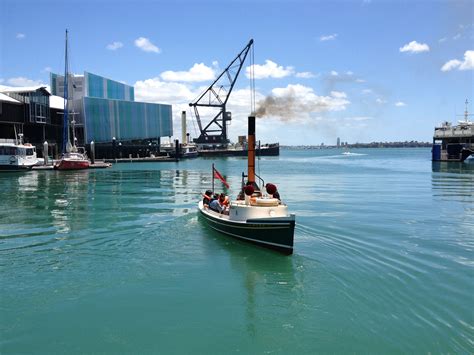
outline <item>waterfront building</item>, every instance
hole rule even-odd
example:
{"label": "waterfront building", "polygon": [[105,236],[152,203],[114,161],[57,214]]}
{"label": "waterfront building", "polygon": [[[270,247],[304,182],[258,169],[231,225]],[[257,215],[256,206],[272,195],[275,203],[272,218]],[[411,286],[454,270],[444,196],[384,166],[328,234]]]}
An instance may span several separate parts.
{"label": "waterfront building", "polygon": [[[159,144],[162,137],[173,136],[172,117],[172,105],[139,102],[135,101],[134,87],[84,71],[84,75],[71,75],[69,79],[69,113],[75,124],[76,145],[83,146],[89,149],[91,141],[95,143],[97,158],[109,158],[133,155],[147,156],[151,153],[159,152]],[[22,133],[26,142],[35,145],[40,156],[43,142],[47,140],[51,148],[50,154],[59,157],[63,131],[64,89],[64,76],[51,73],[51,92],[46,87],[18,88],[6,88],[0,91],[0,139],[8,139],[13,141],[17,133]]]}
{"label": "waterfront building", "polygon": [[[136,150],[136,154],[145,155],[152,141],[154,149],[159,149],[159,142],[161,137],[168,137],[173,135],[172,118],[172,105],[138,102],[134,100],[134,87],[84,71],[84,75],[71,75],[69,97],[72,103],[72,107],[79,143],[87,146],[94,142],[99,152],[109,157],[115,149],[113,145],[120,143],[121,154],[132,154],[129,149]],[[64,96],[64,76],[51,73],[51,90],[53,95]]]}
{"label": "waterfront building", "polygon": [[23,134],[25,142],[35,145],[40,156],[42,151],[43,142],[48,141],[51,155],[57,155],[58,151],[58,145],[62,140],[62,117],[59,113],[63,111],[63,99],[58,97],[53,97],[44,85],[35,87],[7,88],[0,92],[0,139],[13,142],[15,141],[19,134]]}

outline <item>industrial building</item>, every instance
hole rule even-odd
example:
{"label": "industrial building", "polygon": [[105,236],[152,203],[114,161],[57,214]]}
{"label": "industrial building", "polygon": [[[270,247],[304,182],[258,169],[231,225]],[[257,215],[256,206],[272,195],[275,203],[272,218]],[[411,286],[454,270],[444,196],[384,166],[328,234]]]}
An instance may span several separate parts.
{"label": "industrial building", "polygon": [[[109,158],[123,156],[143,156],[159,152],[160,137],[169,137],[173,135],[172,118],[172,105],[138,102],[134,100],[134,87],[84,71],[84,75],[72,75],[68,78],[69,86],[69,115],[74,122],[77,145],[89,148],[91,141],[95,143],[97,158]],[[51,94],[45,87],[9,89],[0,92],[0,138],[15,138],[15,133],[23,133],[26,141],[40,148],[45,140],[53,147],[52,155],[57,156],[62,140],[64,81],[64,76],[51,73]]]}
{"label": "industrial building", "polygon": [[48,141],[51,155],[56,156],[60,153],[60,149],[62,140],[62,114],[64,103],[62,99],[57,97],[52,97],[46,87],[24,87],[20,88],[11,88],[5,89],[0,92],[0,140],[7,140],[14,141],[19,133],[24,135],[25,142],[31,143],[36,146],[39,153],[41,153],[41,148],[44,141]]}

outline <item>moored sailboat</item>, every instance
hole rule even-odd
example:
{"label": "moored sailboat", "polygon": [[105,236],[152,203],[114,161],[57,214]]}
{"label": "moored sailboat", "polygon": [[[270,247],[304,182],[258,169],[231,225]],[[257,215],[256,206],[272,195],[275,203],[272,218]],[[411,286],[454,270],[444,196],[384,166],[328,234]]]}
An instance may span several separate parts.
{"label": "moored sailboat", "polygon": [[71,125],[73,137],[71,145],[70,138],[69,107],[69,99],[68,95],[69,91],[69,79],[68,56],[68,31],[66,30],[65,61],[64,92],[63,136],[62,157],[54,164],[54,168],[58,170],[76,170],[89,168],[90,164],[84,149],[79,148],[76,146],[75,127],[74,113],[71,114],[72,118]]}

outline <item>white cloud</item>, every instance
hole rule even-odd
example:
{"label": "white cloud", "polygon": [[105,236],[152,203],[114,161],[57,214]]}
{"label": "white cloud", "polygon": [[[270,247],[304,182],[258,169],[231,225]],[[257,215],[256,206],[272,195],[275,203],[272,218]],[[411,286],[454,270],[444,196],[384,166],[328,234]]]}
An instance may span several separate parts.
{"label": "white cloud", "polygon": [[215,70],[207,66],[203,63],[196,63],[187,71],[167,71],[163,72],[160,76],[163,80],[168,81],[191,82],[207,81],[215,79]]}
{"label": "white cloud", "polygon": [[459,70],[473,70],[474,68],[474,50],[467,50],[464,55],[464,61],[462,61],[455,59],[450,60],[444,64],[441,68],[441,71],[449,71],[457,68]]}
{"label": "white cloud", "polygon": [[444,64],[441,68],[441,71],[449,71],[456,68],[460,66],[461,62],[461,61],[454,59],[452,60],[450,60]]}
{"label": "white cloud", "polygon": [[474,68],[474,50],[469,50],[465,52],[464,56],[464,60],[461,64],[459,68],[461,70],[473,70]]}
{"label": "white cloud", "polygon": [[344,92],[332,91],[331,91],[330,95],[335,98],[346,98],[347,96]]}
{"label": "white cloud", "polygon": [[358,83],[364,83],[367,81],[363,79],[356,79],[355,81]]}
{"label": "white cloud", "polygon": [[353,117],[347,117],[343,118],[344,120],[349,121],[363,121],[372,120],[373,118],[374,117],[366,116],[357,116]]}
{"label": "white cloud", "polygon": [[430,50],[429,46],[427,44],[423,44],[419,43],[416,41],[411,41],[411,42],[405,45],[398,50],[401,52],[406,52],[417,53],[426,52]]}
{"label": "white cloud", "polygon": [[334,40],[336,39],[338,35],[336,34],[331,34],[329,35],[323,35],[319,37],[320,41],[327,41]]}
{"label": "white cloud", "polygon": [[142,37],[140,37],[134,41],[135,45],[142,50],[146,52],[150,52],[159,53],[161,52],[160,48],[159,48],[152,43],[148,38]]}
{"label": "white cloud", "polygon": [[361,93],[365,94],[369,94],[373,92],[371,89],[365,89],[361,91],[363,92]]}
{"label": "white cloud", "polygon": [[16,36],[17,39],[21,40],[27,37],[26,36],[26,35],[22,33],[17,33]]}
{"label": "white cloud", "polygon": [[336,71],[332,70],[330,73],[331,76],[337,76],[340,74]]}
{"label": "white cloud", "polygon": [[38,80],[33,80],[23,77],[17,77],[13,78],[7,79],[6,83],[9,85],[16,87],[32,87],[36,86],[45,85],[45,84]]}
{"label": "white cloud", "polygon": [[456,34],[454,37],[453,35],[453,40],[459,40],[457,39],[461,38],[461,33]]}
{"label": "white cloud", "polygon": [[[276,63],[272,61],[267,59],[263,65],[255,64],[253,65],[254,71],[255,79],[276,78],[281,78],[289,76],[294,73],[294,68],[290,66],[285,67],[277,65]],[[246,76],[250,78],[250,72],[251,68],[250,66],[246,68]]]}
{"label": "white cloud", "polygon": [[300,72],[295,74],[295,76],[298,78],[312,78],[316,77],[316,75],[310,72]]}
{"label": "white cloud", "polygon": [[185,84],[172,82],[165,82],[156,77],[142,81],[138,81],[134,84],[135,90],[135,94],[137,101],[141,101],[159,103],[180,104],[191,102],[198,94],[198,92],[192,90],[192,88]]}
{"label": "white cloud", "polygon": [[377,98],[376,101],[376,103],[380,104],[384,104],[388,102],[387,101],[383,99],[379,98]]}
{"label": "white cloud", "polygon": [[106,49],[114,51],[118,49],[123,47],[124,46],[122,42],[118,41],[116,41],[112,43],[107,45],[106,48]]}
{"label": "white cloud", "polygon": [[400,102],[396,102],[395,105],[395,106],[399,107],[403,107],[407,105],[403,102],[399,101]]}

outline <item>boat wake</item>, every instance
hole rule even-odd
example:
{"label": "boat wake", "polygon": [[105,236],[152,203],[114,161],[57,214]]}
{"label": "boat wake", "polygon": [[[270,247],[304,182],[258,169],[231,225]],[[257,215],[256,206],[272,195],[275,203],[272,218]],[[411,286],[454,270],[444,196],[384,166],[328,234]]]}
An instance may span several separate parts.
{"label": "boat wake", "polygon": [[342,155],[345,156],[364,156],[368,154],[361,153],[345,152],[343,152]]}

